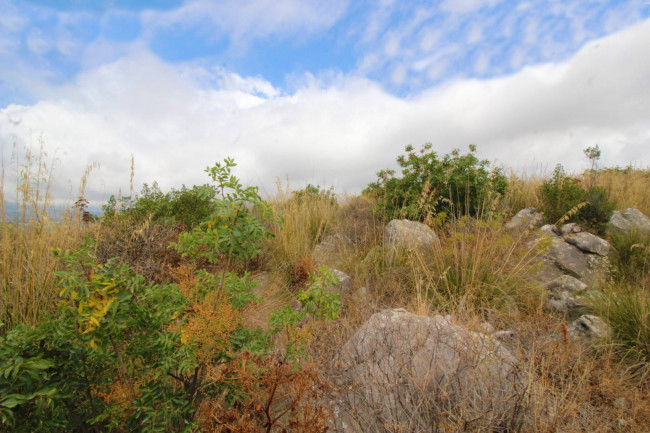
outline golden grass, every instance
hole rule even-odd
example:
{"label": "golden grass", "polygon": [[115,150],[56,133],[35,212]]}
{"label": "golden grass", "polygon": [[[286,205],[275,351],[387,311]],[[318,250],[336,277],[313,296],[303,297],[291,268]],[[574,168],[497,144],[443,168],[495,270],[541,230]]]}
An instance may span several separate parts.
{"label": "golden grass", "polygon": [[283,223],[272,228],[273,236],[262,244],[263,259],[270,270],[279,275],[283,276],[288,283],[293,283],[303,280],[313,268],[311,257],[312,250],[331,229],[337,212],[337,205],[327,198],[314,197],[308,196],[298,199],[293,195],[288,182],[283,186],[278,180],[276,196],[270,200],[274,211],[282,216]]}
{"label": "golden grass", "polygon": [[[52,248],[72,248],[81,240],[83,233],[87,229],[80,221],[78,212],[70,211],[57,220],[52,214],[50,192],[50,184],[52,172],[47,155],[41,145],[39,153],[26,149],[21,161],[15,160],[16,188],[14,202],[17,208],[14,216],[8,213],[8,200],[5,189],[5,167],[3,161],[0,184],[0,238],[2,242],[0,248],[0,322],[4,322],[6,330],[19,323],[36,324],[45,312],[54,311],[58,298],[58,293],[54,287],[55,281],[54,272],[57,268],[57,263],[51,253]],[[82,180],[81,194],[86,178],[93,167],[89,167]]]}
{"label": "golden grass", "polygon": [[617,208],[622,209],[631,207],[636,208],[645,214],[650,216],[650,169],[629,169],[607,169],[599,170],[595,176],[595,186],[603,187],[618,204]]}

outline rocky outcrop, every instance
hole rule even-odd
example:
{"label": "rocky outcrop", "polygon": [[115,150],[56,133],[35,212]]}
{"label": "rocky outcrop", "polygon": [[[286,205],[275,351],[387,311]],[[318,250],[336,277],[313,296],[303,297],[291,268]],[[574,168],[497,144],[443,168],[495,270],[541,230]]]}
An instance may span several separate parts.
{"label": "rocky outcrop", "polygon": [[637,209],[633,208],[629,208],[623,211],[615,211],[611,217],[609,223],[609,230],[612,232],[622,234],[628,234],[631,232],[639,232],[650,233],[650,218],[649,218]]}
{"label": "rocky outcrop", "polygon": [[402,220],[391,220],[386,227],[384,235],[384,247],[388,249],[430,249],[437,245],[439,241],[438,237],[434,231],[427,225],[417,222],[404,219]]}
{"label": "rocky outcrop", "polygon": [[442,431],[447,422],[457,425],[474,420],[484,431],[500,431],[507,425],[518,425],[523,414],[521,406],[526,389],[525,376],[519,372],[517,359],[498,340],[487,333],[474,332],[452,322],[449,316],[422,317],[409,313],[402,309],[377,312],[357,331],[343,347],[335,363],[336,368],[340,373],[337,382],[339,393],[335,409],[337,430],[341,432],[384,431],[386,426],[392,426],[392,431],[416,432],[425,431]]}
{"label": "rocky outcrop", "polygon": [[521,232],[529,228],[539,228],[543,223],[543,216],[536,208],[530,207],[521,210],[510,220],[503,226],[507,231]]}
{"label": "rocky outcrop", "polygon": [[542,257],[543,267],[539,274],[543,281],[547,282],[558,277],[557,272],[551,268],[556,267],[562,274],[569,275],[581,280],[591,286],[596,286],[602,278],[606,277],[610,271],[610,262],[608,257],[611,247],[607,241],[587,232],[582,231],[579,226],[572,224],[567,224],[558,229],[552,225],[546,225],[541,228],[541,234],[552,239],[551,243],[546,254]]}

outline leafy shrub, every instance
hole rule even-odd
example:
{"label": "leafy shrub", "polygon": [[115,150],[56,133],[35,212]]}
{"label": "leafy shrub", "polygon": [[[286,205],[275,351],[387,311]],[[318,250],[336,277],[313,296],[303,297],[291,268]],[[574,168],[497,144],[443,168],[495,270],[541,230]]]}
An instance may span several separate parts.
{"label": "leafy shrub", "polygon": [[333,186],[327,189],[309,184],[302,190],[297,190],[292,192],[292,199],[302,203],[303,202],[313,200],[322,200],[328,202],[333,205],[337,204],[336,194],[333,191]]}
{"label": "leafy shrub", "polygon": [[155,181],[151,186],[144,184],[139,196],[133,197],[125,197],[118,200],[112,195],[107,204],[102,208],[105,219],[109,221],[116,218],[129,218],[137,222],[141,222],[149,219],[153,222],[166,223],[180,222],[188,229],[194,228],[214,211],[213,198],[217,192],[214,186],[207,185],[195,186],[189,189],[183,185],[180,190],[173,189],[166,193],[162,192]]}
{"label": "leafy shrub", "polygon": [[[20,432],[43,431],[195,431],[199,425],[227,431],[238,425],[243,428],[253,419],[267,431],[281,430],[287,423],[305,421],[304,431],[324,431],[323,413],[315,407],[314,390],[321,389],[312,373],[294,374],[297,364],[270,355],[270,336],[260,330],[246,328],[243,324],[243,309],[251,302],[257,301],[248,274],[237,273],[238,265],[257,256],[261,240],[270,234],[265,227],[276,222],[255,188],[244,188],[230,172],[235,161],[228,159],[207,170],[219,187],[220,197],[213,200],[214,211],[208,220],[180,238],[175,247],[191,262],[173,271],[177,284],[153,285],[114,258],[98,264],[92,241],[88,238],[79,249],[54,252],[65,264],[57,274],[61,298],[58,315],[32,328],[22,324],[0,339],[0,429]],[[220,266],[220,273],[216,275],[196,267],[198,258]],[[267,392],[266,397],[248,395],[255,389]],[[298,393],[290,396],[275,394],[275,389]],[[223,420],[235,420],[228,427],[217,416],[224,414]],[[285,397],[294,400],[285,412]],[[263,398],[267,406],[261,407],[255,397]]]}
{"label": "leafy shrub", "polygon": [[400,155],[396,160],[402,168],[402,177],[396,177],[394,170],[382,170],[377,173],[379,179],[368,186],[364,193],[377,196],[379,200],[378,207],[387,219],[406,218],[414,220],[428,220],[441,214],[454,216],[469,215],[476,216],[485,211],[489,202],[505,194],[507,187],[507,179],[500,169],[488,170],[489,161],[476,158],[476,146],[470,145],[468,154],[462,155],[456,150],[439,160],[431,144],[425,144],[417,153],[411,144],[405,147],[406,154]]}
{"label": "leafy shrub", "polygon": [[578,179],[568,176],[562,165],[558,164],[555,168],[552,178],[544,182],[540,188],[540,195],[542,203],[541,208],[545,215],[546,220],[550,223],[564,222],[570,218],[574,221],[582,224],[594,230],[600,234],[604,234],[606,223],[615,209],[616,204],[610,200],[605,189],[601,187],[584,188]]}

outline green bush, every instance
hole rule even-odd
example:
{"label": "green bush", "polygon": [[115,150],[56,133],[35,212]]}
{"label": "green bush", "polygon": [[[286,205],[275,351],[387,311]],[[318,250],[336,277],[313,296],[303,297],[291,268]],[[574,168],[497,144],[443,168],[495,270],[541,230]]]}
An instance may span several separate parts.
{"label": "green bush", "polygon": [[[234,431],[287,431],[288,425],[301,426],[303,432],[324,432],[327,428],[323,421],[324,411],[303,398],[311,398],[308,390],[319,388],[314,375],[294,374],[301,362],[270,355],[270,334],[245,327],[243,312],[247,305],[259,300],[252,292],[254,284],[239,266],[258,255],[260,242],[271,233],[266,228],[278,222],[255,188],[244,188],[230,172],[235,161],[227,159],[206,170],[218,186],[219,196],[212,199],[213,213],[192,231],[184,234],[174,246],[189,262],[174,269],[176,284],[154,285],[115,259],[98,264],[92,240],[87,237],[80,249],[53,252],[64,263],[57,275],[61,299],[58,314],[34,327],[19,325],[0,338],[0,430],[17,432],[112,431],[191,432],[209,424],[209,431],[221,431],[224,418]],[[329,317],[338,311],[338,299],[309,298],[318,304],[309,312],[322,308]],[[219,272],[214,274],[198,267],[199,261],[218,265]],[[249,393],[251,389],[271,390],[263,401]],[[282,396],[301,388],[288,407]]]}
{"label": "green bush", "polygon": [[162,193],[156,181],[151,186],[144,184],[139,196],[133,197],[124,197],[118,200],[112,195],[107,204],[102,208],[105,219],[109,221],[115,218],[129,218],[137,222],[143,221],[151,217],[151,222],[163,223],[180,222],[188,229],[194,228],[209,216],[214,210],[214,204],[213,199],[217,192],[214,186],[208,185],[194,186],[190,189],[183,185],[179,190],[173,189],[166,193]]}
{"label": "green bush", "polygon": [[601,234],[605,232],[607,223],[616,206],[609,198],[605,189],[601,187],[584,188],[578,179],[568,176],[562,165],[558,164],[555,169],[552,177],[544,182],[540,187],[541,209],[544,213],[546,221],[552,224],[557,224],[571,220],[579,223]]}
{"label": "green bush", "polygon": [[383,170],[377,173],[379,179],[373,183],[363,192],[378,197],[378,207],[387,219],[406,218],[420,221],[442,216],[482,215],[489,210],[489,205],[495,200],[504,195],[507,189],[507,179],[499,168],[489,170],[489,161],[476,158],[476,146],[470,145],[468,154],[462,155],[456,150],[439,160],[431,144],[426,144],[417,152],[411,144],[405,147],[406,154],[400,155],[396,160],[402,168],[402,177],[396,177],[394,170]]}
{"label": "green bush", "polygon": [[314,200],[321,200],[333,205],[337,205],[337,199],[332,187],[327,189],[312,185],[308,184],[304,189],[298,190],[292,192],[292,199],[300,203],[304,202],[308,202]]}

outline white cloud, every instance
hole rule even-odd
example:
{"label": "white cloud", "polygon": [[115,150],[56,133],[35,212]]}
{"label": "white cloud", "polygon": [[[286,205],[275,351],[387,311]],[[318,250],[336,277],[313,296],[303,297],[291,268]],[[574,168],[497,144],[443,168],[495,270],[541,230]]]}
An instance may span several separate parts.
{"label": "white cloud", "polygon": [[250,1],[228,0],[217,2],[205,0],[189,0],[179,8],[166,11],[150,10],[142,13],[143,26],[152,34],[159,29],[177,26],[182,26],[186,28],[197,27],[203,29],[206,34],[212,35],[221,31],[230,35],[236,45],[255,39],[272,35],[281,36],[292,34],[311,34],[329,28],[342,16],[348,5],[348,0],[334,0],[326,2],[311,0],[256,0]]}
{"label": "white cloud", "polygon": [[30,106],[10,106],[0,111],[0,138],[3,143],[26,141],[30,134],[42,134],[47,147],[55,150],[60,161],[55,188],[59,195],[70,190],[68,179],[76,183],[88,162],[99,162],[102,168],[90,176],[89,197],[99,200],[128,187],[131,153],[136,160],[136,183],[158,180],[163,188],[207,182],[203,168],[226,156],[234,156],[240,165],[235,172],[246,182],[262,185],[272,192],[275,177],[287,174],[295,186],[309,182],[333,184],[340,190],[358,191],[374,179],[375,171],[391,166],[405,145],[432,142],[439,155],[475,142],[481,155],[514,168],[547,167],[562,162],[570,171],[586,167],[582,149],[598,143],[603,151],[602,163],[607,165],[650,164],[650,58],[646,55],[650,29],[649,21],[589,44],[566,63],[527,68],[514,75],[488,80],[458,80],[405,99],[392,96],[375,83],[359,77],[335,75],[323,80],[308,76],[294,93],[285,94],[259,77],[247,78],[223,70],[193,65],[171,66],[146,53],[139,52],[81,75],[73,85],[58,89],[45,100]]}
{"label": "white cloud", "polygon": [[444,0],[441,5],[441,9],[451,12],[458,13],[467,13],[477,11],[483,7],[487,6],[491,7],[501,2],[503,0]]}

